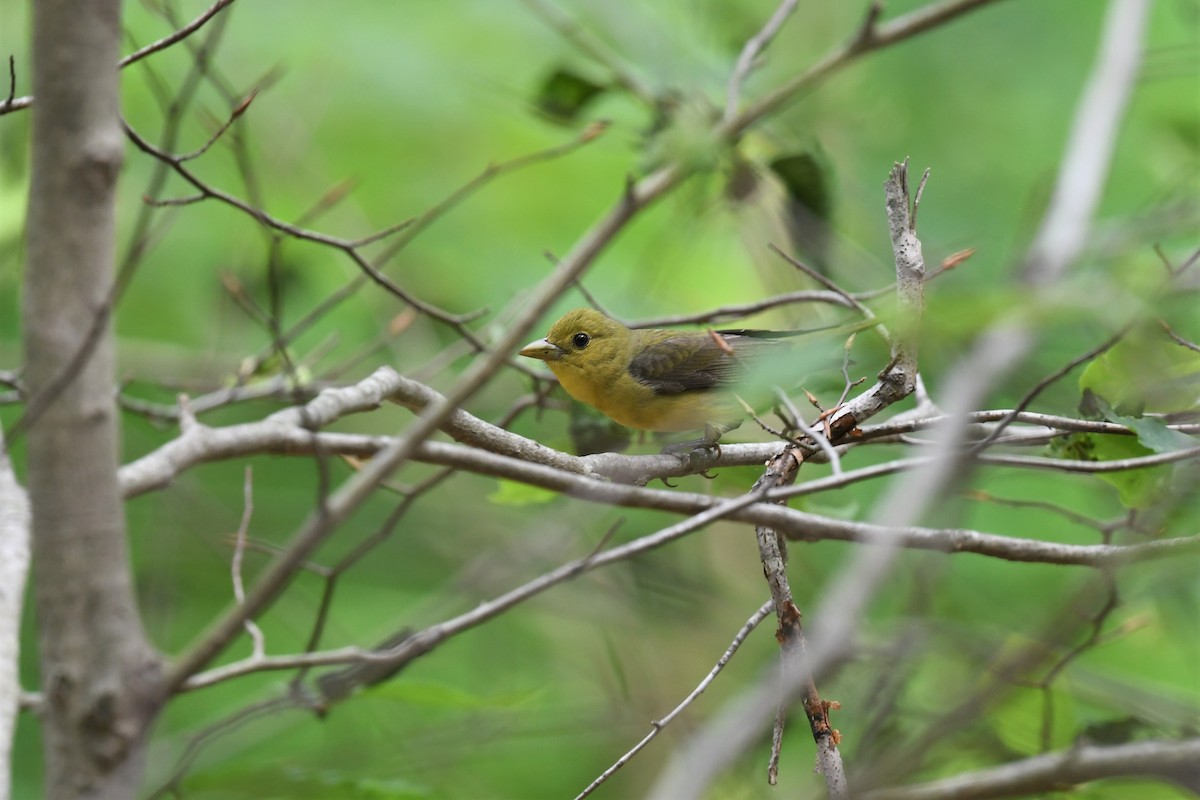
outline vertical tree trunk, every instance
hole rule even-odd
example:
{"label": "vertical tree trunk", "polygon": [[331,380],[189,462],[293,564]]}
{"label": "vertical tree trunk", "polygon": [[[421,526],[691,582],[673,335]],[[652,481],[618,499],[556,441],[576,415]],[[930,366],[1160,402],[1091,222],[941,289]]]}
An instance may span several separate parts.
{"label": "vertical tree trunk", "polygon": [[[33,4],[32,82],[34,90],[31,187],[27,234],[28,251],[23,306],[26,375],[34,421],[28,432],[28,488],[32,507],[35,599],[39,632],[47,799],[134,797],[144,768],[145,731],[160,705],[160,660],[146,642],[135,603],[126,547],[123,510],[116,478],[119,444],[114,383],[114,345],[105,310],[114,264],[114,193],[123,156],[118,87],[120,0],[37,0]],[[92,348],[80,367],[71,363],[90,340]]]}
{"label": "vertical tree trunk", "polygon": [[4,436],[0,433],[0,800],[9,800],[12,777],[11,753],[19,704],[20,685],[18,673],[21,612],[29,563],[29,512],[27,495],[17,481],[5,444]]}

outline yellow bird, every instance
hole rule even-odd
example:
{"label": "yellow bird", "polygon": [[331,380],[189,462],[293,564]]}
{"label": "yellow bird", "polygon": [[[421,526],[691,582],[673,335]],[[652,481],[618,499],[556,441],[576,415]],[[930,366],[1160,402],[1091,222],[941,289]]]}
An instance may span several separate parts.
{"label": "yellow bird", "polygon": [[716,442],[722,434],[739,426],[745,413],[733,392],[769,354],[781,351],[781,339],[801,333],[794,331],[726,330],[714,331],[632,330],[594,310],[585,308],[572,310],[554,323],[546,337],[526,345],[519,354],[546,362],[565,390],[575,399],[592,406],[623,426],[657,432],[677,432],[704,429],[707,442]]}

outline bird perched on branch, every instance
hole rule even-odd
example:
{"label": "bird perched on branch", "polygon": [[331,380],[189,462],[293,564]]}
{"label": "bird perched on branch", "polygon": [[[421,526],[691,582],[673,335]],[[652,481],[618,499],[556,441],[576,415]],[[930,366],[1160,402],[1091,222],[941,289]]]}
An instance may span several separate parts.
{"label": "bird perched on branch", "polygon": [[633,330],[592,309],[574,309],[555,322],[546,336],[521,348],[520,355],[545,361],[566,391],[575,399],[592,406],[623,426],[662,433],[704,429],[704,442],[714,443],[725,433],[739,426],[746,412],[733,391],[763,367],[769,355],[788,351],[781,339],[798,335],[804,331],[724,330],[713,331]]}

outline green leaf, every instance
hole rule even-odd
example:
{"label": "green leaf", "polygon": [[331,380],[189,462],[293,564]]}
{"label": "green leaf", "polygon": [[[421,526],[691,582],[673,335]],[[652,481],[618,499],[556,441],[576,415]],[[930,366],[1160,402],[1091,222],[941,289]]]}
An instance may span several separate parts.
{"label": "green leaf", "polygon": [[1128,743],[1148,727],[1144,721],[1134,716],[1127,716],[1117,718],[1109,718],[1084,725],[1079,734],[1079,738],[1093,744],[1112,745]]}
{"label": "green leaf", "polygon": [[769,162],[769,167],[782,183],[791,199],[810,215],[824,221],[828,221],[831,215],[833,204],[832,189],[828,163],[813,150],[780,156]]}
{"label": "green leaf", "polygon": [[[1078,379],[1084,396],[1081,407],[1085,412],[1127,428],[1136,435],[1136,439],[1117,436],[1093,437],[1090,441],[1092,458],[1103,461],[1141,457],[1154,453],[1169,453],[1196,446],[1197,440],[1180,432],[1171,430],[1160,420],[1145,416],[1145,412],[1167,412],[1195,409],[1200,390],[1200,356],[1168,340],[1161,330],[1148,326],[1135,329],[1108,351],[1091,362]],[[1170,487],[1176,467],[1166,466],[1097,475],[1100,479],[1117,489],[1122,503],[1128,508],[1148,509],[1161,504]]]}
{"label": "green leaf", "polygon": [[1134,330],[1108,351],[1092,361],[1080,376],[1079,387],[1105,399],[1118,414],[1140,416],[1145,412],[1167,413],[1194,410],[1200,398],[1200,355],[1171,342],[1159,329],[1138,328]]}
{"label": "green leaf", "polygon": [[[1095,477],[1117,489],[1121,504],[1130,509],[1148,509],[1159,503],[1170,475],[1169,465],[1116,472],[1098,473]],[[1106,436],[1093,439],[1093,454],[1096,461],[1111,461],[1142,457],[1150,454],[1149,450],[1134,438],[1118,436]]]}
{"label": "green leaf", "polygon": [[[1185,434],[1170,429],[1158,419],[1124,415],[1116,413],[1104,398],[1085,390],[1084,406],[1107,421],[1127,427],[1136,434],[1136,438],[1117,436],[1089,437],[1089,455],[1093,460],[1108,461],[1142,457],[1155,453],[1168,453],[1196,446],[1196,441]],[[1098,478],[1117,489],[1122,504],[1131,509],[1146,509],[1160,504],[1171,485],[1171,478],[1175,470],[1173,464],[1156,467],[1097,474]]]}
{"label": "green leaf", "polygon": [[598,96],[607,90],[607,86],[592,81],[573,71],[563,68],[558,68],[545,79],[538,89],[534,102],[538,111],[557,123],[567,123],[574,122],[586,106]]}
{"label": "green leaf", "polygon": [[1163,454],[1191,448],[1197,446],[1197,440],[1179,431],[1168,428],[1162,420],[1155,418],[1133,417],[1116,414],[1101,398],[1103,416],[1108,421],[1125,426],[1135,433],[1139,442],[1151,452]]}
{"label": "green leaf", "polygon": [[781,152],[774,141],[760,133],[747,136],[741,140],[730,161],[725,188],[726,197],[735,204],[744,220],[768,225],[775,244],[788,247],[809,266],[825,272],[828,267],[833,238],[830,223],[833,215],[835,182],[830,162],[818,142],[814,141],[801,147],[790,141],[791,149]]}

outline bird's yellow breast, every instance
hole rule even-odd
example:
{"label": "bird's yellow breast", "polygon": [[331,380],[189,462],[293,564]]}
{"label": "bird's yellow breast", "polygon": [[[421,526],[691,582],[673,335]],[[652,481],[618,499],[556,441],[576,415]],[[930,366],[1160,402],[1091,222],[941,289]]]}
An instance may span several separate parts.
{"label": "bird's yellow breast", "polygon": [[739,417],[740,413],[731,395],[723,391],[686,392],[676,395],[662,395],[631,377],[623,364],[610,369],[594,364],[585,369],[563,362],[551,362],[549,366],[563,387],[573,398],[596,408],[619,424],[637,429],[660,432],[676,432],[700,430],[710,423],[724,423]]}

